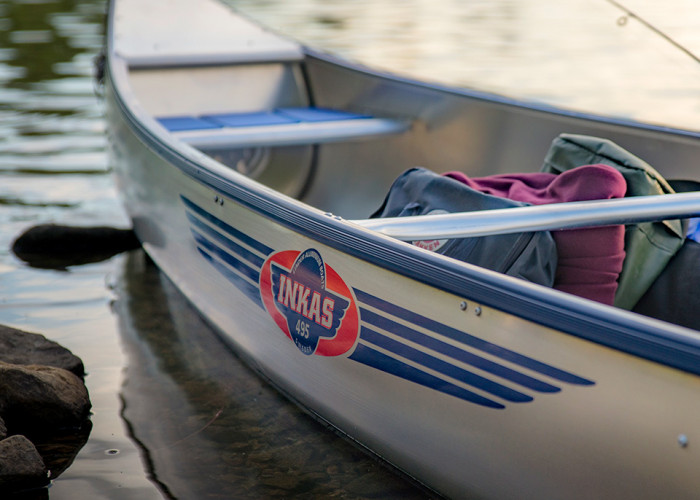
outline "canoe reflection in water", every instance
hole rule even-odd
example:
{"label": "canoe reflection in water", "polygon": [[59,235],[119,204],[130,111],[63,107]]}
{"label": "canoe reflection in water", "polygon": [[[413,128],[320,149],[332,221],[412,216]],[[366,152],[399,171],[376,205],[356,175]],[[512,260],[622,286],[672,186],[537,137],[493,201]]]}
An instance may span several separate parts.
{"label": "canoe reflection in water", "polygon": [[115,313],[119,316],[124,348],[128,361],[122,393],[124,419],[132,437],[142,450],[144,462],[152,479],[166,496],[173,498],[248,498],[307,496],[338,496],[386,498],[426,498],[426,491],[400,477],[292,404],[249,368],[230,350],[192,308],[174,286],[140,250],[125,258],[122,274],[117,282]]}

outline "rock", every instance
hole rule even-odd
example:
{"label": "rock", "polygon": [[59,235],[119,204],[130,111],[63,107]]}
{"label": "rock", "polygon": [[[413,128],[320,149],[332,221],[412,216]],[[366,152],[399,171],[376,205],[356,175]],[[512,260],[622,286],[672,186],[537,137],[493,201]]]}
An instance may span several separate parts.
{"label": "rock", "polygon": [[[54,479],[70,466],[78,452],[86,443],[92,427],[88,417],[90,405],[87,389],[83,383],[84,369],[82,361],[68,350],[38,334],[31,333],[0,325],[0,418],[0,441],[10,434],[23,434],[33,442],[33,453],[41,456],[44,484],[46,477],[46,469],[50,470],[50,479]],[[35,490],[13,493],[12,498],[19,500],[36,500],[48,498],[44,490]],[[0,450],[0,498],[5,498],[2,482],[5,454]],[[21,453],[23,441],[9,441],[18,445]],[[15,484],[14,480],[8,480],[11,487]],[[24,488],[37,484],[20,486]]]}
{"label": "rock", "polygon": [[0,412],[8,427],[14,432],[22,432],[28,428],[33,434],[47,432],[62,428],[78,428],[89,415],[90,403],[87,389],[80,378],[74,374],[61,368],[35,365],[17,365],[0,362]]}
{"label": "rock", "polygon": [[51,366],[65,369],[80,377],[84,377],[84,366],[81,360],[69,350],[39,334],[27,332],[2,325],[0,325],[0,361],[11,364],[26,365],[30,364]]}
{"label": "rock", "polygon": [[0,492],[9,492],[23,489],[43,487],[48,484],[48,474],[41,457],[34,446],[25,436],[16,435],[0,441]]}
{"label": "rock", "polygon": [[104,260],[124,251],[140,248],[140,244],[133,231],[129,229],[121,229],[103,226],[79,227],[51,224],[45,224],[32,227],[26,231],[13,242],[12,249],[17,257],[35,267],[57,269],[62,269],[68,266],[97,262]]}
{"label": "rock", "polygon": [[8,496],[2,496],[3,500],[49,500],[49,487],[41,487],[43,488],[26,490],[14,492]]}
{"label": "rock", "polygon": [[88,418],[79,429],[72,429],[45,436],[32,437],[32,441],[36,449],[41,456],[48,471],[51,480],[56,478],[70,467],[79,452],[88,441],[92,427],[91,421]]}

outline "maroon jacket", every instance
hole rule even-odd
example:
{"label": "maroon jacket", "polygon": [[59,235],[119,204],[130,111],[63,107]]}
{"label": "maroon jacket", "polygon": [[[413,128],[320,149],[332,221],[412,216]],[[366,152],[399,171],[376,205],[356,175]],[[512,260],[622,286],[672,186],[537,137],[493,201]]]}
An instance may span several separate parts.
{"label": "maroon jacket", "polygon": [[[613,304],[619,274],[625,257],[624,244],[624,225],[551,231],[557,246],[558,262],[554,288],[607,304]],[[460,172],[449,172],[444,175],[462,182],[483,193],[538,205],[552,203],[625,197],[626,183],[624,177],[613,167],[601,164],[582,166],[559,174],[543,173],[507,174],[478,178],[471,178]]]}

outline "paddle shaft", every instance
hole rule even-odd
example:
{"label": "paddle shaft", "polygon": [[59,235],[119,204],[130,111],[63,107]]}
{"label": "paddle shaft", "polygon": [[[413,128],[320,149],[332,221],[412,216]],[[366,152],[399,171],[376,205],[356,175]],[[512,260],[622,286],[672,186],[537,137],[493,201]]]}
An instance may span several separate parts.
{"label": "paddle shaft", "polygon": [[696,217],[700,216],[700,191],[694,192],[604,200],[572,202],[491,210],[410,217],[379,218],[351,221],[364,227],[401,240],[421,240],[463,238],[532,231],[566,229],[586,227],[624,224]]}

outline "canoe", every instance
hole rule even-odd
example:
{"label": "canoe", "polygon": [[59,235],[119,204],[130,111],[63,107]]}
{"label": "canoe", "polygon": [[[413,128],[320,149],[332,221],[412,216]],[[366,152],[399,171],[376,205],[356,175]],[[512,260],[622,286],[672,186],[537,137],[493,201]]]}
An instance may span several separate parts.
{"label": "canoe", "polygon": [[[505,243],[525,234],[561,254],[556,238],[582,227],[659,228],[678,240],[656,277],[645,274],[653,265],[629,264],[628,288],[647,295],[695,242],[676,232],[700,212],[698,192],[570,201],[537,205],[490,195],[486,199],[511,204],[486,210],[437,210],[428,215],[386,211],[407,171],[458,191],[467,185],[440,174],[456,170],[471,180],[538,171],[554,140],[585,145],[587,141],[628,152],[667,180],[699,181],[700,133],[557,109],[478,91],[428,84],[358,66],[283,37],[210,0],[115,0],[110,6],[103,83],[111,161],[116,183],[143,248],[232,349],[289,398],[368,451],[440,495],[451,497],[534,498],[693,498],[700,489],[700,332],[690,323],[588,298],[545,283],[505,271],[443,253],[446,248],[486,244],[485,259],[523,250]],[[667,301],[669,310],[697,295],[697,272],[688,267],[685,294]],[[561,258],[533,271],[550,276],[561,267]],[[440,190],[417,190],[418,194],[440,195]],[[634,254],[625,242],[625,264]]]}

